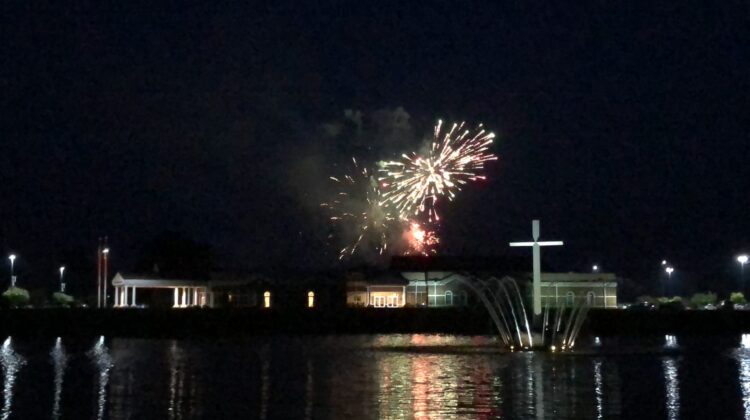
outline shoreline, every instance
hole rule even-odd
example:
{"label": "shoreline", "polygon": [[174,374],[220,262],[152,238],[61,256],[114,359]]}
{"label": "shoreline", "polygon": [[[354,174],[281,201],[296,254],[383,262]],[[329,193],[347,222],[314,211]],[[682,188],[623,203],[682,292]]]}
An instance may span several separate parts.
{"label": "shoreline", "polygon": [[[41,309],[12,309],[0,310],[0,335],[36,337],[61,336],[156,337],[170,338],[197,337],[226,337],[283,334],[333,334],[419,334],[495,335],[494,326],[485,311],[476,308],[442,309],[404,308],[389,310],[368,308],[314,309],[297,310],[248,308],[214,309],[205,308],[165,309],[122,308],[100,309],[76,308],[47,308]],[[750,311],[656,311],[601,310],[591,309],[580,334],[607,337],[615,336],[700,335],[735,335],[750,332]]]}

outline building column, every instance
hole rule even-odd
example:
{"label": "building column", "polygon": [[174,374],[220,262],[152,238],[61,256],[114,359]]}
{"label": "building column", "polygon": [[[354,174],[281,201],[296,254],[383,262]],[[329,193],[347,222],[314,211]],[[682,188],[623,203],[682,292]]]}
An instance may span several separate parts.
{"label": "building column", "polygon": [[174,291],[173,302],[173,308],[174,308],[178,307],[178,302],[179,304],[178,297],[178,288],[175,287],[173,290]]}
{"label": "building column", "polygon": [[118,291],[119,287],[115,286],[114,289],[114,303],[113,301],[114,307],[117,307],[118,305],[118,301],[117,303],[118,297]]}
{"label": "building column", "polygon": [[132,288],[132,305],[130,305],[134,307],[137,306],[136,299],[136,292],[137,288],[138,287],[134,286]]}
{"label": "building column", "polygon": [[181,288],[182,299],[181,300],[181,307],[186,307],[187,305],[187,291],[185,287]]}
{"label": "building column", "polygon": [[199,306],[198,297],[198,288],[193,288],[193,305],[195,306]]}

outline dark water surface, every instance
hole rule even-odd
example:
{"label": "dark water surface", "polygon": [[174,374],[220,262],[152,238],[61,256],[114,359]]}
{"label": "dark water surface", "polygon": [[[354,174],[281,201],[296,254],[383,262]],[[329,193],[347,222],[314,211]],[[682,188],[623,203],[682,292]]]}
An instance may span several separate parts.
{"label": "dark water surface", "polygon": [[493,338],[427,335],[384,335],[374,336],[260,337],[240,340],[70,339],[31,340],[18,338],[6,339],[0,352],[2,372],[2,419],[95,418],[122,419],[255,419],[496,418],[673,418],[750,419],[750,347],[750,336],[727,339],[719,346],[714,339],[689,340],[664,337],[636,344],[608,338],[576,354],[555,354],[536,352],[501,352]]}

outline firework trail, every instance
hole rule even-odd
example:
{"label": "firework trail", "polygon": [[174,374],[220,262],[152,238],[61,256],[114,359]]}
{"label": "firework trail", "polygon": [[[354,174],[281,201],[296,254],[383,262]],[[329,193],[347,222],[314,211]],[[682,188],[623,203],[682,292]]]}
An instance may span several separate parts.
{"label": "firework trail", "polygon": [[486,178],[478,173],[483,169],[485,162],[498,159],[495,155],[488,151],[495,137],[494,133],[488,132],[480,124],[474,132],[465,128],[465,122],[454,123],[446,133],[442,132],[443,121],[439,119],[434,130],[434,137],[429,151],[422,156],[416,153],[401,155],[403,160],[380,162],[380,182],[384,192],[382,198],[397,210],[401,219],[406,219],[426,213],[429,223],[436,223],[441,221],[436,209],[438,197],[446,196],[451,202],[464,184]]}
{"label": "firework trail", "polygon": [[392,233],[401,223],[396,214],[389,209],[383,199],[381,191],[376,180],[365,167],[361,167],[353,157],[353,171],[342,178],[330,177],[336,184],[338,188],[338,192],[333,200],[320,204],[331,212],[330,221],[340,228],[345,240],[349,239],[350,243],[342,248],[339,252],[339,260],[353,255],[360,249],[374,250],[377,254],[382,255],[387,252]]}

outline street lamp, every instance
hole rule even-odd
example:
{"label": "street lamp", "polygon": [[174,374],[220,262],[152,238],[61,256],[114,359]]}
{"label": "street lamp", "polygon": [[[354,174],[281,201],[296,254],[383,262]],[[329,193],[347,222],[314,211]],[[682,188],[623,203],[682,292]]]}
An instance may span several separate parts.
{"label": "street lamp", "polygon": [[593,265],[592,267],[592,271],[594,272],[598,272],[599,268],[598,265]]}
{"label": "street lamp", "polygon": [[741,291],[744,292],[744,266],[748,261],[748,255],[744,254],[737,256],[736,260],[740,263],[741,269],[741,283],[740,288],[741,286]]}
{"label": "street lamp", "polygon": [[662,260],[661,264],[662,266],[666,266],[667,265],[667,261],[666,260]]}
{"label": "street lamp", "polygon": [[667,285],[668,287],[670,283],[671,285],[671,274],[673,273],[674,269],[673,267],[669,266],[665,268],[665,272],[668,274],[668,285]]}
{"label": "street lamp", "polygon": [[11,276],[11,287],[15,287],[16,277],[15,279],[14,270],[14,262],[17,257],[15,254],[10,254],[8,258],[9,258],[10,262],[10,266],[11,272],[10,270]]}
{"label": "street lamp", "polygon": [[63,275],[64,275],[65,266],[61,266],[59,269],[60,277],[60,292],[63,293],[65,292],[65,286],[64,279]]}

